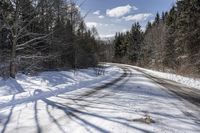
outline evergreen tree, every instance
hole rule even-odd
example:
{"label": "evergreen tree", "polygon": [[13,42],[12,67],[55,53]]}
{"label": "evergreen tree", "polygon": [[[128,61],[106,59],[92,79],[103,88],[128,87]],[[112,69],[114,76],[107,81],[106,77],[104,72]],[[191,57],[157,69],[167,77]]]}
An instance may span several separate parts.
{"label": "evergreen tree", "polygon": [[188,71],[195,71],[199,73],[200,72],[199,63],[199,55],[200,47],[199,43],[200,39],[199,40],[200,32],[200,26],[199,22],[200,14],[200,2],[197,0],[182,0],[177,2],[177,11],[178,13],[176,22],[177,24],[176,35],[175,44],[178,49],[179,49],[178,54],[179,54],[178,58],[180,63],[184,65],[184,67],[190,68],[191,70],[188,69]]}
{"label": "evergreen tree", "polygon": [[[85,24],[78,8],[77,7],[76,3],[72,1],[56,0],[0,0],[0,53],[6,46],[7,50],[8,59],[6,59],[10,64],[10,68],[9,72],[11,77],[15,78],[15,75],[18,70],[25,72],[32,72],[40,70],[63,68],[81,68],[86,67],[93,66],[97,65],[96,46],[98,42],[96,38],[97,33],[92,32],[86,28]],[[3,64],[2,60],[0,60],[0,64]]]}
{"label": "evergreen tree", "polygon": [[160,16],[159,13],[157,13],[155,19],[154,23],[157,24],[159,24],[160,20]]}
{"label": "evergreen tree", "polygon": [[143,34],[141,30],[141,25],[140,27],[139,23],[134,23],[132,27],[129,35],[128,50],[127,53],[128,51],[128,58],[129,58],[131,62],[136,63],[138,63],[140,54],[142,40],[143,38],[142,39],[142,34]]}
{"label": "evergreen tree", "polygon": [[114,43],[115,53],[115,57],[117,58],[121,58],[125,56],[126,54],[127,48],[126,44],[123,43],[124,39],[124,35],[121,33],[117,33],[115,37]]}
{"label": "evergreen tree", "polygon": [[175,7],[174,7],[170,10],[169,15],[166,20],[167,29],[166,34],[164,50],[165,50],[164,53],[164,57],[163,62],[166,67],[174,69],[177,67],[176,58],[177,54],[176,56],[176,48],[174,42],[176,37],[175,33],[176,27],[176,16],[177,18],[176,14]]}

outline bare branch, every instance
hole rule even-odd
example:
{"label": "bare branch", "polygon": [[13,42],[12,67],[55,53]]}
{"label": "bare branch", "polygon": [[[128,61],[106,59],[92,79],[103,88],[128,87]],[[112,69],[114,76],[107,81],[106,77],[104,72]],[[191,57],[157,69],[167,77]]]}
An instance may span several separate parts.
{"label": "bare branch", "polygon": [[29,44],[34,42],[35,41],[41,40],[46,38],[50,36],[53,32],[44,36],[34,38],[22,44],[17,45],[16,49],[17,47],[17,49],[25,46]]}

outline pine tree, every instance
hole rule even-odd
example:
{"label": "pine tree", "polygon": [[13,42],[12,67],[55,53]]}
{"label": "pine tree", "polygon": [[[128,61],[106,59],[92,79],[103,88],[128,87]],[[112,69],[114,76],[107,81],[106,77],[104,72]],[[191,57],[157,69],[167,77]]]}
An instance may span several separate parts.
{"label": "pine tree", "polygon": [[155,22],[153,23],[158,24],[159,24],[160,20],[160,16],[159,13],[157,13],[155,18]]}
{"label": "pine tree", "polygon": [[166,33],[165,43],[164,50],[165,50],[164,53],[164,57],[163,62],[166,68],[167,67],[172,69],[176,69],[177,68],[176,57],[177,56],[176,53],[176,48],[174,42],[176,37],[175,33],[176,27],[176,16],[177,18],[175,8],[174,6],[170,11],[168,17],[167,15],[166,23],[166,27],[167,25],[166,30],[167,30]]}
{"label": "pine tree", "polygon": [[126,54],[127,49],[126,44],[123,43],[124,39],[124,35],[121,33],[117,33],[115,37],[114,43],[115,49],[115,57],[117,58],[121,58],[125,56]]}
{"label": "pine tree", "polygon": [[[200,32],[200,26],[199,22],[200,14],[200,2],[197,0],[183,0],[177,2],[177,9],[178,15],[176,23],[177,23],[176,37],[175,44],[178,49],[179,47],[179,54],[178,58],[180,63],[184,65],[185,69],[187,68],[189,72],[194,71],[195,71],[199,73],[200,71],[199,64],[200,66],[199,59],[198,60],[199,56],[200,47],[199,43],[200,39],[199,40]],[[190,69],[190,70],[188,69],[189,67]]]}
{"label": "pine tree", "polygon": [[141,27],[139,23],[134,23],[136,24],[133,24],[130,32],[129,39],[128,49],[127,53],[128,51],[128,56],[131,61],[131,62],[136,63],[138,63],[140,54],[142,39],[143,39],[142,37],[143,35],[141,34],[143,34],[141,30]]}
{"label": "pine tree", "polygon": [[[97,34],[87,29],[82,18],[79,10],[75,2],[71,1],[57,0],[11,0],[0,0],[0,38],[1,42],[0,47],[6,46],[9,51],[7,52],[9,55],[7,60],[10,62],[10,76],[14,78],[17,71],[17,69],[26,73],[26,72],[42,70],[46,69],[67,68],[78,68],[82,67],[95,66],[97,63],[96,50],[96,46],[95,46],[98,42],[95,36],[98,35]],[[82,54],[85,59],[81,58]],[[0,60],[0,64],[2,64],[2,60]]]}

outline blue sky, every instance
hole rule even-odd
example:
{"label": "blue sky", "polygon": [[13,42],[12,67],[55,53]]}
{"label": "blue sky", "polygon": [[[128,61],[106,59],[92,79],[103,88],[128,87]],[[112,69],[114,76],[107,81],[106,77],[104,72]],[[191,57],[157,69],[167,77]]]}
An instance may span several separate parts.
{"label": "blue sky", "polygon": [[[112,36],[117,32],[123,32],[130,29],[131,25],[135,22],[140,22],[141,25],[143,29],[145,29],[146,23],[153,20],[157,12],[161,13],[163,11],[168,11],[172,6],[175,2],[177,0],[86,0],[84,4],[80,7],[82,15],[86,14],[89,10],[89,13],[85,19],[86,24],[89,28],[93,26],[97,28],[100,37],[108,37]],[[78,3],[81,3],[85,0],[79,0]]]}

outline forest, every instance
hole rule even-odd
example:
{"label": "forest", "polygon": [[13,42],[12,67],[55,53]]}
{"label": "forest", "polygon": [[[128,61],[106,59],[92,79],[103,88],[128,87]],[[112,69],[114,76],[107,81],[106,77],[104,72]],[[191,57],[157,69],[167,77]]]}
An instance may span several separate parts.
{"label": "forest", "polygon": [[84,20],[84,16],[81,16],[79,9],[81,5],[79,5],[73,1],[57,0],[1,0],[0,3],[0,66],[0,75],[4,77],[11,77],[15,78],[16,73],[19,72],[30,74],[34,74],[35,72],[49,70],[55,70],[76,69],[81,68],[92,67],[96,66],[98,62],[97,52],[97,45],[99,42],[97,39],[97,32],[95,28],[89,29],[86,26]]}
{"label": "forest", "polygon": [[133,24],[131,30],[125,33],[117,33],[113,42],[114,55],[113,61],[116,62],[127,63],[158,70],[163,71],[176,73],[185,75],[190,76],[199,76],[200,72],[200,0],[180,0],[174,5],[169,12],[164,12],[161,14],[157,13],[154,21],[147,24],[145,32],[144,30],[143,32],[139,23]]}
{"label": "forest", "polygon": [[200,0],[0,0],[0,133],[200,133]]}
{"label": "forest", "polygon": [[95,27],[88,29],[83,19],[88,15],[82,16],[79,10],[81,4],[79,5],[73,1],[57,0],[1,0],[0,5],[0,75],[4,77],[12,77],[14,78],[17,72],[27,73],[31,74],[39,71],[52,70],[61,70],[94,67],[100,62],[114,62],[130,64],[148,68],[191,76],[198,76],[200,73],[200,18],[200,4],[199,0],[187,0],[177,1],[175,5],[168,11],[161,14],[157,13],[153,22],[148,22],[145,32],[141,27],[139,23],[135,22],[130,30],[124,33],[116,33],[114,39],[107,41],[101,41],[98,36],[98,33]]}

